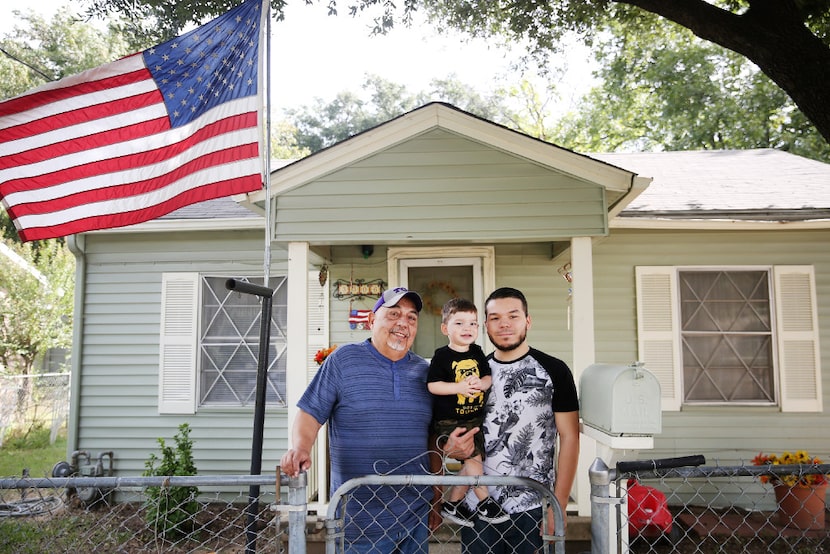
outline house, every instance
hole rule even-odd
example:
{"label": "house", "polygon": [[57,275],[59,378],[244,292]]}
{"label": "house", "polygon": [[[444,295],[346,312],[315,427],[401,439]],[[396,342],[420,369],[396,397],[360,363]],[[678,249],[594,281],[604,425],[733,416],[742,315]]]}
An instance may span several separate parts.
{"label": "house", "polygon": [[[267,272],[274,297],[262,471],[275,467],[286,447],[297,400],[316,367],[312,357],[320,347],[366,339],[359,312],[372,307],[379,286],[406,285],[421,292],[425,300],[415,351],[428,357],[442,340],[437,312],[451,294],[470,297],[480,306],[493,287],[511,285],[526,292],[533,321],[531,344],[566,360],[577,377],[592,363],[626,364],[641,359],[661,384],[662,429],[645,455],[660,457],[699,454],[726,464],[750,459],[760,450],[803,448],[826,458],[830,441],[830,417],[824,407],[830,359],[830,166],[774,150],[583,155],[523,135],[443,104],[431,103],[310,156],[273,170],[270,191],[194,205],[153,222],[70,237],[79,264],[69,450],[114,451],[117,474],[139,474],[158,437],[172,437],[181,422],[189,422],[199,473],[248,473],[250,456],[259,318],[258,298],[226,290],[228,277],[262,284]],[[581,470],[574,500],[580,514],[589,514],[587,472]],[[583,444],[584,469],[594,457],[594,441],[587,437]],[[273,227],[265,231],[265,212],[271,213]],[[324,490],[322,469],[315,476]]]}

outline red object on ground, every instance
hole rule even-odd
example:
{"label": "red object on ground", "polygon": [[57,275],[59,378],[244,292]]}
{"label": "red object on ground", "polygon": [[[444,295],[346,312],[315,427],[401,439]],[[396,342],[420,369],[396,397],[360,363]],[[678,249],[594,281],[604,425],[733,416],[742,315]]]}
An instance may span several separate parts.
{"label": "red object on ground", "polygon": [[672,532],[673,518],[669,510],[665,494],[655,488],[643,485],[634,479],[628,479],[628,496],[627,503],[628,507],[629,537],[640,535],[647,537],[653,537]]}

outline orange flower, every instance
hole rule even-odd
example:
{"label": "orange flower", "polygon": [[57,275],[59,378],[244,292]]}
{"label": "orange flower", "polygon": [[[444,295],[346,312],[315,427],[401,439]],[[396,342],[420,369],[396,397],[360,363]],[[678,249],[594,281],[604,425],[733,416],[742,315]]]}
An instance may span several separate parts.
{"label": "orange flower", "polygon": [[320,366],[328,356],[336,349],[337,345],[336,344],[329,347],[318,350],[314,358],[315,362]]}

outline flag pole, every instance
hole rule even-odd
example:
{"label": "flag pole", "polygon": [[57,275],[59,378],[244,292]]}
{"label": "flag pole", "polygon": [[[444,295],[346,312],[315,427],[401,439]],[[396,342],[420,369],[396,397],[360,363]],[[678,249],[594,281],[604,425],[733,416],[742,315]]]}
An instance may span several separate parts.
{"label": "flag pole", "polygon": [[[264,279],[262,287],[243,283],[233,283],[240,291],[261,296],[262,312],[256,386],[250,473],[255,476],[261,474],[269,351],[270,341],[270,328],[273,290],[269,288],[271,244],[270,149],[271,126],[270,113],[270,65],[270,39],[271,31],[270,0],[261,0],[265,21],[265,56],[260,55],[260,60],[265,59],[263,70],[258,72],[262,78],[265,124],[265,134],[262,151],[264,158],[265,212]],[[256,550],[260,487],[252,484],[249,488],[246,528],[246,554],[255,554]],[[227,287],[231,289],[233,280],[228,280]]]}
{"label": "flag pole", "polygon": [[266,13],[265,44],[265,67],[262,73],[265,92],[265,135],[263,152],[265,173],[265,234],[264,257],[264,286],[269,287],[271,255],[272,202],[271,195],[271,169],[270,165],[271,117],[271,50],[270,46],[271,34],[270,1],[264,0]]}

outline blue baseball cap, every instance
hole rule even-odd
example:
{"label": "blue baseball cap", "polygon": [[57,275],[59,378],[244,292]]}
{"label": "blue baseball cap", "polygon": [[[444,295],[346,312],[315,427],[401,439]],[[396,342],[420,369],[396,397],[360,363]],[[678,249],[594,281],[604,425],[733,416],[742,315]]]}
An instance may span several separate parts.
{"label": "blue baseball cap", "polygon": [[382,307],[391,307],[396,305],[404,297],[409,297],[411,301],[415,304],[416,309],[419,313],[422,310],[423,304],[422,300],[419,294],[404,287],[396,287],[396,288],[385,290],[373,308],[373,312],[377,312]]}

